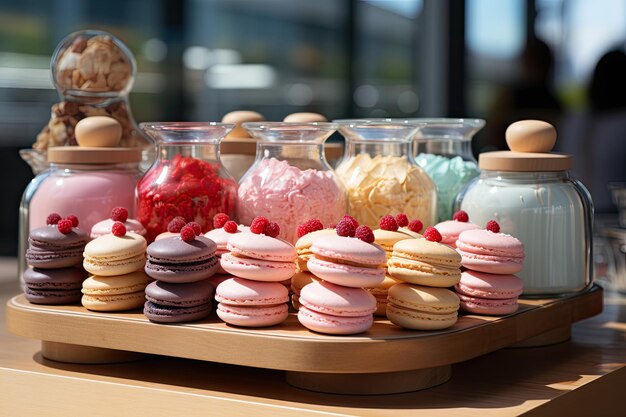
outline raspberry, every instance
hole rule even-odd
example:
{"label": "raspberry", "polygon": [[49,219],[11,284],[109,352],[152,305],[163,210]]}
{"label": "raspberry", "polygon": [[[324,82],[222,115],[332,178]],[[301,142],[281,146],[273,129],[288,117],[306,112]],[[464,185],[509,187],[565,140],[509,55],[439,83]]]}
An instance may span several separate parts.
{"label": "raspberry", "polygon": [[224,227],[225,223],[229,221],[230,219],[228,215],[224,213],[217,213],[213,218],[213,227],[216,229]]}
{"label": "raspberry", "polygon": [[322,230],[323,229],[323,225],[321,221],[317,219],[312,219],[308,220],[304,223],[298,226],[297,231],[298,238],[299,238],[307,234],[318,230]]}
{"label": "raspberry", "polygon": [[341,222],[342,220],[349,221],[355,229],[359,226],[359,224],[355,218],[351,216],[347,215],[346,215],[339,221]]}
{"label": "raspberry", "polygon": [[494,220],[489,220],[491,221],[488,221],[485,228],[490,231],[494,233],[499,233],[500,231],[500,227],[498,223]]}
{"label": "raspberry", "polygon": [[461,222],[467,222],[469,221],[469,217],[466,211],[461,210],[454,213],[452,219]]}
{"label": "raspberry", "polygon": [[409,222],[409,220],[406,214],[402,213],[400,213],[395,216],[395,219],[399,227],[404,227],[408,226]]}
{"label": "raspberry", "polygon": [[338,224],[336,228],[336,231],[337,235],[347,237],[354,237],[356,232],[356,228],[353,223],[348,219],[343,218]]}
{"label": "raspberry", "polygon": [[280,233],[280,228],[278,224],[274,222],[271,222],[266,225],[264,232],[264,234],[270,237],[277,238]]}
{"label": "raspberry", "polygon": [[168,232],[175,233],[180,233],[180,231],[186,224],[186,222],[183,217],[179,216],[173,218],[168,224],[167,228]]}
{"label": "raspberry", "polygon": [[236,233],[238,229],[238,226],[236,222],[228,220],[224,225],[223,228],[227,233]]}
{"label": "raspberry", "polygon": [[412,220],[408,225],[409,230],[414,231],[412,232],[418,233],[422,230],[423,226],[423,223],[418,219],[414,219],[416,220]]}
{"label": "raspberry", "polygon": [[69,234],[72,230],[72,224],[71,220],[67,219],[62,219],[58,221],[57,226],[58,230],[63,234]]}
{"label": "raspberry", "polygon": [[196,236],[202,235],[200,234],[202,233],[201,226],[196,222],[190,222],[185,225],[188,226],[192,228]]}
{"label": "raspberry", "polygon": [[47,216],[46,223],[48,225],[55,225],[63,218],[57,213],[52,213]]}
{"label": "raspberry", "polygon": [[126,233],[126,229],[125,224],[119,221],[117,221],[113,224],[112,229],[112,233],[114,236],[121,237],[125,235]]}
{"label": "raspberry", "polygon": [[111,214],[111,219],[115,221],[125,222],[128,218],[128,211],[126,208],[122,207],[116,207],[112,209]]}
{"label": "raspberry", "polygon": [[269,223],[269,221],[266,217],[260,216],[254,218],[250,226],[250,230],[251,232],[256,234],[260,234],[264,233],[266,227]]}
{"label": "raspberry", "polygon": [[365,242],[370,243],[374,243],[375,239],[372,229],[367,226],[363,225],[362,225],[357,228],[355,233],[355,237]]}
{"label": "raspberry", "polygon": [[72,226],[74,227],[78,227],[79,223],[79,220],[77,216],[72,214],[69,215],[65,218],[69,220],[72,222]]}
{"label": "raspberry", "polygon": [[423,235],[423,237],[427,240],[435,242],[439,242],[443,239],[440,233],[435,227],[430,226],[428,227],[427,227]]}
{"label": "raspberry", "polygon": [[180,235],[182,240],[186,242],[189,242],[195,239],[196,235],[194,230],[193,227],[189,226],[190,225],[185,225],[185,226],[181,228]]}
{"label": "raspberry", "polygon": [[384,230],[393,231],[397,231],[398,229],[398,224],[393,216],[389,215],[386,215],[380,219],[379,224],[380,229]]}

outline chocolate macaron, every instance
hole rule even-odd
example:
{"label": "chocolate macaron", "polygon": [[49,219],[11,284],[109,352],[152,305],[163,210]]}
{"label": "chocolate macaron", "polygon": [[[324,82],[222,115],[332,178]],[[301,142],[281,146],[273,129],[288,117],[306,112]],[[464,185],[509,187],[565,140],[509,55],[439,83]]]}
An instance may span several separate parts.
{"label": "chocolate macaron", "polygon": [[211,277],[218,270],[218,259],[216,255],[217,246],[213,241],[202,236],[198,236],[188,242],[179,237],[170,237],[153,242],[147,247],[148,260],[145,266],[145,271],[148,275],[156,280],[173,283],[186,283],[198,281]]}
{"label": "chocolate macaron", "polygon": [[159,281],[152,282],[147,286],[145,291],[147,300],[144,306],[144,314],[150,321],[165,323],[176,323],[194,321],[202,319],[206,317],[210,314],[212,306],[211,302],[213,298],[214,288],[207,280],[202,280],[189,283],[170,283]]}
{"label": "chocolate macaron", "polygon": [[24,295],[29,302],[36,304],[54,305],[65,304],[74,304],[80,302],[82,282],[87,278],[87,272],[81,268],[71,267],[66,268],[48,269],[28,268],[23,275],[23,279],[25,284]]}
{"label": "chocolate macaron", "polygon": [[32,230],[29,235],[29,247],[26,252],[26,260],[29,265],[36,268],[48,269],[65,268],[80,264],[83,260],[83,251],[88,239],[86,234],[76,227],[72,227],[67,233],[62,233],[56,224],[52,224],[38,228]]}

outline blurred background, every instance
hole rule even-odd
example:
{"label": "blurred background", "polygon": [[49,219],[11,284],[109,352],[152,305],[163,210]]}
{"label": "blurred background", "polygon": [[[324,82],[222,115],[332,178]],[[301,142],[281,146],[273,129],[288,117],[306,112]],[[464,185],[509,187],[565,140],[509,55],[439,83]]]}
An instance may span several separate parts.
{"label": "blurred background", "polygon": [[288,113],[304,111],[320,112],[330,119],[352,117],[479,117],[487,119],[487,128],[475,139],[474,153],[505,147],[504,130],[511,121],[532,116],[556,123],[560,133],[560,149],[576,154],[575,175],[591,186],[598,212],[614,211],[606,185],[610,181],[626,181],[626,117],[621,111],[626,105],[626,56],[622,51],[626,42],[626,0],[120,0],[24,0],[18,1],[0,0],[0,165],[5,178],[0,183],[2,193],[0,255],[16,255],[17,210],[22,191],[32,176],[29,166],[18,157],[18,149],[29,147],[50,116],[50,106],[60,100],[50,78],[50,57],[59,40],[75,30],[92,28],[111,32],[125,42],[138,60],[138,76],[129,100],[136,121],[219,120],[227,112],[240,109],[257,110],[269,120],[281,120]]}

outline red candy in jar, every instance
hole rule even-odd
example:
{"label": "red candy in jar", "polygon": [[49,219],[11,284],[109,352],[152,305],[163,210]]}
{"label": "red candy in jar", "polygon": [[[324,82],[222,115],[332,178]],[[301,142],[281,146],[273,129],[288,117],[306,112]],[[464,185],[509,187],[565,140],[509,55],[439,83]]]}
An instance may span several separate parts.
{"label": "red candy in jar", "polygon": [[219,142],[234,126],[230,124],[210,123],[175,122],[177,123],[144,123],[139,126],[158,143],[157,160],[139,181],[137,187],[137,218],[147,230],[147,238],[150,243],[159,234],[167,230],[168,223],[176,216],[183,216],[187,222],[195,221],[200,225],[203,233],[213,229],[212,220],[217,213],[226,213],[234,217],[237,194],[237,184],[234,179],[222,165],[219,159]]}

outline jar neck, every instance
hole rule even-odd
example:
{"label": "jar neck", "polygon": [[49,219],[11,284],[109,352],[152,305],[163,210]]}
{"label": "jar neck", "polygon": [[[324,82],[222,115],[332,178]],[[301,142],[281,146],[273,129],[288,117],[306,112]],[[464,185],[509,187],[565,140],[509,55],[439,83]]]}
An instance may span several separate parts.
{"label": "jar neck", "polygon": [[219,161],[220,157],[219,143],[186,143],[164,142],[160,142],[157,144],[158,148],[157,152],[159,160],[170,160],[179,155],[183,157],[189,157],[206,161]]}
{"label": "jar neck", "polygon": [[287,160],[290,164],[298,167],[302,169],[306,169],[310,168],[315,169],[329,170],[330,167],[325,158],[324,147],[324,143],[296,144],[280,144],[261,141],[257,143],[257,159],[261,159],[274,158],[280,160]]}
{"label": "jar neck", "polygon": [[359,154],[369,154],[373,157],[377,155],[405,157],[412,159],[412,155],[411,151],[412,145],[410,142],[391,141],[387,142],[382,141],[362,142],[346,141],[345,158]]}
{"label": "jar neck", "polygon": [[531,182],[535,183],[540,182],[563,181],[569,181],[571,178],[568,171],[550,171],[528,172],[491,171],[483,170],[480,175],[481,178],[486,179],[495,179],[522,183]]}
{"label": "jar neck", "polygon": [[449,158],[459,156],[464,160],[476,162],[471,150],[471,140],[465,140],[456,138],[444,139],[438,138],[436,139],[420,139],[415,141],[414,145],[416,154],[421,154],[423,153],[439,155]]}

